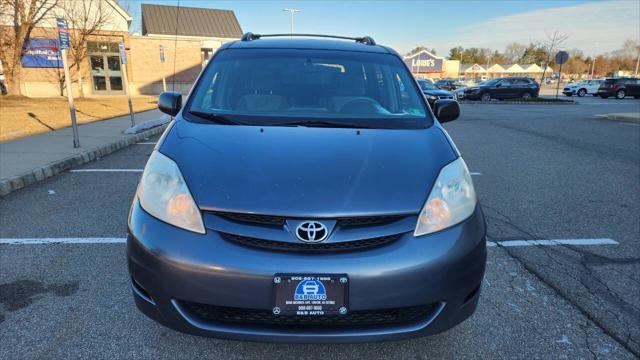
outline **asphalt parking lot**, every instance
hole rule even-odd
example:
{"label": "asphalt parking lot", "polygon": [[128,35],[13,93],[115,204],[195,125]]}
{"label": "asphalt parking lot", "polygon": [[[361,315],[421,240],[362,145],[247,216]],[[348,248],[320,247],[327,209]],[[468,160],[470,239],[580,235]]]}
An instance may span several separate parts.
{"label": "asphalt parking lot", "polygon": [[146,358],[161,359],[226,358],[312,358],[331,359],[378,358],[403,359],[458,358],[637,358],[640,354],[640,124],[603,120],[603,113],[640,112],[640,101],[574,97],[579,105],[462,105],[462,118],[445,126],[461,151],[474,176],[475,186],[487,216],[489,249],[487,272],[478,309],[472,318],[448,332],[433,337],[381,343],[333,345],[297,345],[236,342],[184,335],[162,327],[136,311],[131,295],[126,265],[124,240],[128,208],[143,166],[157,139],[151,139],[12,194],[0,201],[0,359],[95,358]]}

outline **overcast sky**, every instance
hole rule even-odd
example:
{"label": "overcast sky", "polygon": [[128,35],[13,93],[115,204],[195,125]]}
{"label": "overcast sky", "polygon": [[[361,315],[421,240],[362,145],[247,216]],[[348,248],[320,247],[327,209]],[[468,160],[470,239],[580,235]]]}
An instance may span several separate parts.
{"label": "overcast sky", "polygon": [[[302,10],[296,15],[295,32],[346,35],[371,35],[377,42],[390,46],[403,53],[418,45],[436,48],[438,54],[446,56],[450,48],[460,45],[466,47],[486,47],[501,50],[510,42],[516,41],[524,44],[545,38],[545,33],[558,30],[570,36],[565,44],[566,48],[579,48],[589,55],[612,51],[620,48],[625,39],[640,40],[640,0],[606,1],[433,1],[355,1],[349,2],[327,1],[224,1],[180,0],[181,6],[233,9],[243,30],[258,33],[280,33],[289,31],[289,14],[282,12],[282,8],[294,8]],[[121,0],[131,7],[138,28],[140,3],[153,3],[177,6],[178,0]]]}

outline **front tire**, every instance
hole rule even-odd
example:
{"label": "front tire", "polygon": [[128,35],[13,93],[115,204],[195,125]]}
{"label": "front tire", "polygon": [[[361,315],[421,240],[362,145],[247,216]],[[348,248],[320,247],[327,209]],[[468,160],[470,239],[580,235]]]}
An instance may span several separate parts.
{"label": "front tire", "polygon": [[615,97],[618,99],[624,99],[626,97],[626,93],[625,90],[621,90],[623,89],[616,91]]}
{"label": "front tire", "polygon": [[487,92],[486,92],[481,95],[481,101],[486,102],[491,101],[491,95]]}
{"label": "front tire", "polygon": [[584,97],[587,93],[586,89],[580,89],[577,93],[578,97]]}

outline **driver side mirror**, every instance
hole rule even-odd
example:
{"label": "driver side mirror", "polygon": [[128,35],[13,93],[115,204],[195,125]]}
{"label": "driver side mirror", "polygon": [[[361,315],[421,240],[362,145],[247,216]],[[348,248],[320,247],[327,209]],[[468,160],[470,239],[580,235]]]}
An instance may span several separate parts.
{"label": "driver side mirror", "polygon": [[444,123],[449,122],[455,120],[459,117],[460,113],[460,108],[458,102],[454,100],[448,100],[444,99],[442,100],[436,100],[434,107],[434,112],[436,116],[440,123]]}
{"label": "driver side mirror", "polygon": [[181,93],[177,92],[162,92],[158,100],[158,109],[162,112],[171,116],[174,116],[180,111],[182,103],[182,97]]}

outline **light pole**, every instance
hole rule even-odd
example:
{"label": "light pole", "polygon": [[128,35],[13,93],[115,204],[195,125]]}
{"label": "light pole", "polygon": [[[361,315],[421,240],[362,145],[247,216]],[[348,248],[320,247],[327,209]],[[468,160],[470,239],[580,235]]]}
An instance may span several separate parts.
{"label": "light pole", "polygon": [[291,8],[292,9],[286,8],[282,10],[285,12],[289,12],[290,14],[291,19],[290,24],[290,33],[293,34],[294,32],[294,14],[301,11],[302,10]]}

